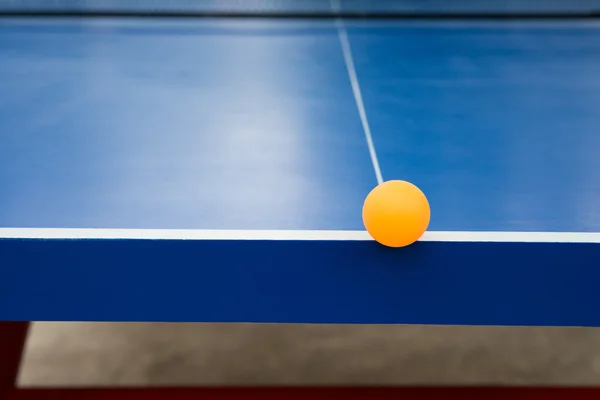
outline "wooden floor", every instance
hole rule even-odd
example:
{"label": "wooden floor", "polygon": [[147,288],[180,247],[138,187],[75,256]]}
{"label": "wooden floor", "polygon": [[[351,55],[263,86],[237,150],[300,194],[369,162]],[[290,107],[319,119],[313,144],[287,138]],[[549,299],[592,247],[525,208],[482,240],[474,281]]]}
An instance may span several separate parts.
{"label": "wooden floor", "polygon": [[600,385],[600,330],[580,328],[523,328],[365,326],[305,326],[190,324],[95,324],[39,323],[33,325],[20,378],[21,386],[142,385],[176,386],[199,385],[277,385],[413,384]]}

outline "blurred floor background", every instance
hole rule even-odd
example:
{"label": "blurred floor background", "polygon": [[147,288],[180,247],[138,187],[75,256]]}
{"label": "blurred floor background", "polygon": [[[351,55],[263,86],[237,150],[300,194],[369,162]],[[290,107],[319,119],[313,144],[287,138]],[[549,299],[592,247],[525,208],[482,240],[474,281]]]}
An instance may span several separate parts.
{"label": "blurred floor background", "polygon": [[600,330],[585,328],[475,327],[405,326],[206,324],[90,323],[35,323],[30,333],[20,380],[22,386],[135,385],[219,385],[300,384],[307,385],[352,384],[500,384],[531,385],[535,384],[574,385],[600,384]]}

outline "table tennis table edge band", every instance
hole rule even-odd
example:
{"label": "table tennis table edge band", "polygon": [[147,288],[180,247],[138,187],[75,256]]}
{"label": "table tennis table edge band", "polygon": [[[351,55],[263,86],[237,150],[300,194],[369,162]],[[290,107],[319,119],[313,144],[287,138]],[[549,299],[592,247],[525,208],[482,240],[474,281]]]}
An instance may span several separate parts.
{"label": "table tennis table edge band", "polygon": [[[281,240],[304,241],[373,241],[367,231],[359,230],[233,230],[211,229],[114,229],[92,228],[0,228],[0,239],[116,239],[181,240]],[[426,231],[419,241],[428,242],[512,242],[535,243],[600,243],[600,232],[546,232],[512,231]]]}

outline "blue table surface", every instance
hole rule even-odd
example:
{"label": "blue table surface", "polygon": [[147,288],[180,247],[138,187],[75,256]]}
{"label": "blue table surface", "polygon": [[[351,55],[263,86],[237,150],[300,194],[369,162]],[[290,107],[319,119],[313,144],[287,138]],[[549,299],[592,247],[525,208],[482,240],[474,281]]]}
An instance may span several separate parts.
{"label": "blue table surface", "polygon": [[[366,195],[377,183],[334,23],[225,21],[209,23],[109,22],[82,23],[66,21],[55,23],[0,23],[0,92],[7,94],[0,98],[0,227],[190,228],[235,229],[363,229],[359,210]],[[407,179],[422,187],[432,204],[431,230],[600,231],[600,136],[597,129],[600,124],[600,28],[573,24],[435,24],[348,24],[348,34],[375,147],[384,179]]]}
{"label": "blue table surface", "polygon": [[[361,208],[364,198],[377,182],[335,21],[205,20],[201,21],[135,20],[5,20],[0,20],[0,178],[0,228],[236,229],[241,230],[362,230]],[[600,25],[580,22],[344,22],[376,154],[384,180],[406,179],[422,187],[432,207],[431,231],[600,232],[600,112]],[[5,260],[0,266],[0,319],[32,319],[255,320],[268,321],[571,324],[600,324],[600,317],[589,317],[591,305],[600,295],[577,295],[583,286],[600,282],[597,262],[600,258],[597,244],[567,256],[560,247],[542,248],[547,257],[584,257],[568,290],[578,307],[589,304],[582,312],[565,306],[564,317],[552,319],[552,304],[536,319],[537,304],[512,321],[509,313],[533,295],[553,292],[565,277],[555,270],[544,282],[542,265],[523,273],[521,262],[511,266],[510,257],[490,264],[503,269],[503,280],[538,279],[539,290],[523,286],[513,287],[513,300],[490,298],[490,304],[509,301],[498,319],[482,317],[483,310],[463,308],[474,301],[466,295],[457,304],[414,318],[392,311],[382,314],[347,303],[357,314],[336,317],[334,303],[322,307],[331,314],[319,314],[317,300],[270,316],[239,313],[196,315],[174,299],[171,310],[156,316],[141,303],[120,315],[117,302],[79,302],[91,308],[88,315],[76,305],[66,305],[74,294],[60,291],[76,290],[79,297],[92,282],[72,277],[80,262],[61,260],[50,273],[38,261],[23,256],[28,242],[0,241]],[[96,288],[126,295],[125,281],[158,288],[165,265],[148,267],[130,262],[123,282],[115,284],[118,265],[91,261]],[[481,290],[483,276],[474,274],[482,259],[470,261],[453,290]],[[336,275],[321,276],[311,267],[301,279],[302,264],[288,266],[296,282],[324,279],[334,285]],[[56,307],[35,297],[49,281],[53,289],[43,296],[56,298]],[[445,279],[424,268],[422,278],[439,285]],[[238,273],[244,263],[229,260],[227,273]],[[348,300],[357,293],[340,285],[339,295]],[[60,244],[43,254],[61,259]],[[319,293],[326,288],[307,285],[303,293]],[[192,267],[179,265],[177,273],[189,274]],[[183,283],[172,283],[170,295],[181,289]],[[273,270],[263,266],[260,273],[273,276]],[[398,281],[387,272],[377,278]]]}

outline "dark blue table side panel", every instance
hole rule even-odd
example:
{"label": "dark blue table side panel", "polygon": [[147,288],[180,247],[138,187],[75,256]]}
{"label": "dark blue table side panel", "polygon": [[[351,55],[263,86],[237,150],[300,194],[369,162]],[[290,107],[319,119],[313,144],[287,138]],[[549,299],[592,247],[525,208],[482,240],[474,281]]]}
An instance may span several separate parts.
{"label": "dark blue table side panel", "polygon": [[364,199],[376,182],[333,20],[328,22],[211,21],[188,22],[98,20],[85,22],[77,19],[60,21],[26,20],[0,20],[0,115],[0,227],[55,227],[254,229],[362,229],[360,210]]}
{"label": "dark blue table side panel", "polygon": [[553,244],[421,242],[399,251],[382,247],[372,242],[245,241],[51,240],[1,240],[0,320],[185,321],[325,323],[400,323],[431,324],[567,325],[600,326],[600,291],[599,246],[595,244]]}
{"label": "dark blue table side panel", "polygon": [[348,22],[349,35],[367,114],[384,179],[407,179],[419,185],[429,197],[432,209],[431,230],[555,231],[600,231],[600,112],[600,28],[579,23],[455,23],[355,24]]}

